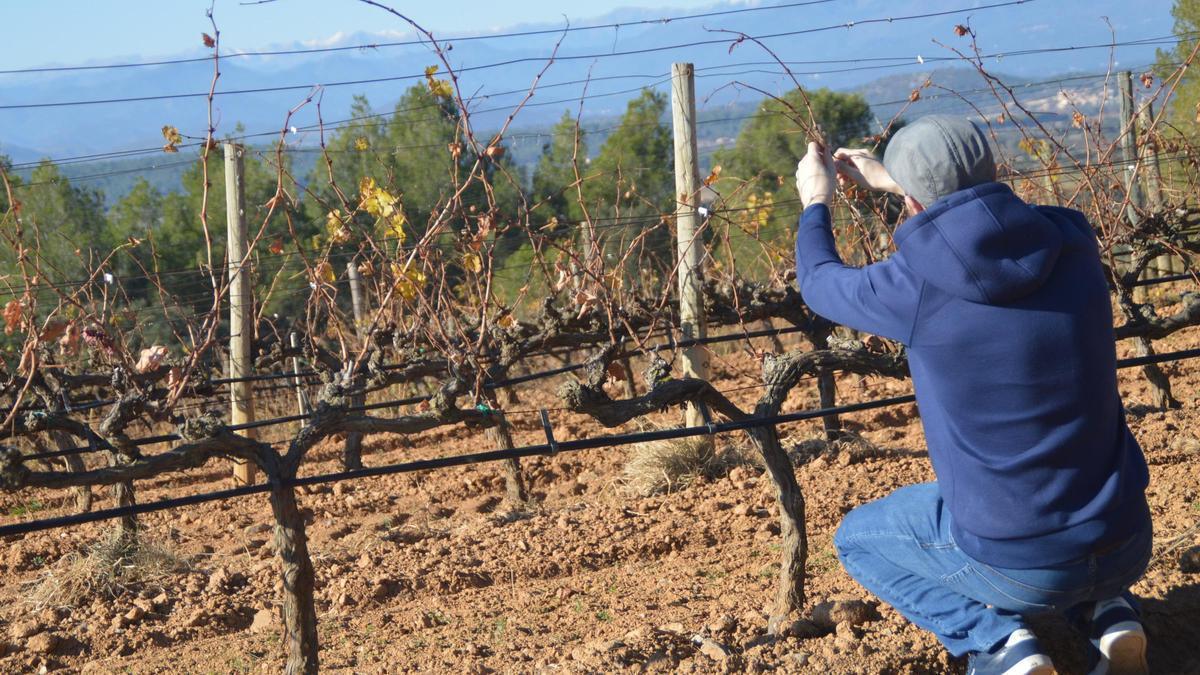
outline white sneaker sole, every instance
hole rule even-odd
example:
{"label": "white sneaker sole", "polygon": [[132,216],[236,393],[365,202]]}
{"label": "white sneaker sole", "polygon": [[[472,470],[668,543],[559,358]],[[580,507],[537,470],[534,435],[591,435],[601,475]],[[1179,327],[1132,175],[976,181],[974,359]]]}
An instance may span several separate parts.
{"label": "white sneaker sole", "polygon": [[1005,671],[1003,675],[1057,675],[1057,672],[1049,658],[1042,654],[1035,654],[1027,657]]}
{"label": "white sneaker sole", "polygon": [[1097,646],[1109,661],[1108,675],[1149,675],[1150,672],[1146,656],[1147,638],[1141,624],[1136,622],[1125,622],[1113,626],[1101,638]]}

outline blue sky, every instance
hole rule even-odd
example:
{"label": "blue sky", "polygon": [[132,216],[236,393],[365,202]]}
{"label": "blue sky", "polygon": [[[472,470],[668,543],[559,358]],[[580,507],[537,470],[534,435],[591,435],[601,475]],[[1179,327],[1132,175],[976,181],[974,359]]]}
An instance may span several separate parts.
{"label": "blue sky", "polygon": [[[135,55],[144,58],[190,52],[200,45],[200,31],[211,32],[205,13],[210,4],[208,0],[5,0],[0,21],[0,43],[5,45],[5,67],[18,68],[55,63],[106,61]],[[216,0],[214,15],[227,49],[250,49],[297,41],[323,41],[340,32],[404,30],[408,27],[389,14],[355,0],[274,0],[261,4],[240,4],[251,0]],[[501,28],[527,22],[555,20],[564,14],[574,20],[603,15],[615,9],[632,5],[651,6],[664,11],[711,6],[712,0],[655,0],[651,3],[626,0],[591,0],[585,4],[546,0],[443,0],[415,2],[385,0],[384,4],[407,9],[412,19],[440,33],[450,34]]]}
{"label": "blue sky", "polygon": [[[1041,80],[1066,74],[1095,76],[1111,67],[1142,69],[1155,60],[1155,49],[1171,43],[1170,0],[1026,0],[1021,4],[987,0],[728,0],[605,0],[569,4],[539,0],[385,0],[399,4],[443,38],[498,29],[559,26],[566,10],[573,25],[686,15],[736,7],[761,9],[693,20],[570,33],[541,87],[547,92],[523,110],[517,124],[529,127],[551,123],[587,89],[587,116],[615,117],[641,86],[659,83],[674,60],[697,63],[701,106],[718,107],[755,98],[763,91],[783,92],[795,85],[759,47],[748,42],[731,51],[732,38],[715,30],[744,30],[763,39],[806,85],[850,89],[887,77],[884,88],[940,67],[959,65],[947,47],[966,48],[970,41],[954,36],[955,23],[968,23],[978,30],[978,44],[991,70],[1009,77]],[[205,15],[209,0],[0,0],[0,43],[7,47],[0,70],[56,65],[139,62],[178,57],[201,57],[198,62],[145,68],[87,70],[52,74],[0,74],[0,145],[10,157],[60,156],[158,145],[161,126],[168,122],[193,135],[202,134],[209,117],[203,98],[213,78],[199,34],[211,30]],[[433,59],[425,46],[229,60],[222,69],[215,109],[219,133],[228,133],[240,122],[256,132],[276,130],[284,114],[316,83],[326,83],[322,96],[326,120],[347,116],[352,94],[368,95],[378,111],[389,109]],[[407,24],[385,12],[355,0],[217,0],[216,15],[222,34],[222,52],[327,45],[340,34],[338,45],[407,40]],[[449,57],[470,97],[496,119],[476,116],[477,123],[498,125],[544,66],[558,33],[498,40],[458,41]],[[292,121],[299,126],[315,123],[315,106],[308,106]],[[1107,48],[1114,35],[1119,42],[1154,38],[1154,43]],[[1054,53],[1021,54],[1022,49],[1061,49]],[[110,97],[173,97],[107,102]],[[630,6],[644,8],[635,12],[613,12]]]}

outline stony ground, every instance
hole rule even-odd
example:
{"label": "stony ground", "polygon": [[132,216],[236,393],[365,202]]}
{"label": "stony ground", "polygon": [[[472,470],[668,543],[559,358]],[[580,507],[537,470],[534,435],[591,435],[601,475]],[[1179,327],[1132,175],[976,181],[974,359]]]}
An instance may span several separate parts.
{"label": "stony ground", "polygon": [[[600,449],[525,461],[536,502],[517,512],[500,503],[499,466],[482,465],[319,486],[303,494],[317,575],[323,669],[338,672],[687,672],[958,673],[963,669],[931,639],[857,586],[838,565],[830,540],[843,512],[903,485],[933,479],[914,406],[845,415],[845,424],[863,440],[822,449],[815,422],[784,426],[809,508],[809,604],[787,638],[772,640],[765,635],[766,610],[775,587],[779,553],[777,516],[769,481],[752,462],[734,463],[660,496],[631,496],[621,472],[633,448]],[[143,517],[144,534],[176,561],[117,597],[85,595],[70,603],[37,601],[71,573],[70,556],[103,539],[112,525],[99,524],[11,538],[0,553],[0,672],[56,671],[163,673],[277,672],[282,662],[277,614],[279,581],[270,541],[270,511],[264,497],[249,497]],[[1134,591],[1144,597],[1154,673],[1200,673],[1200,575],[1181,570],[1181,553],[1198,543],[1200,361],[1166,365],[1183,408],[1166,412],[1143,412],[1150,398],[1137,372],[1123,371],[1122,387],[1134,430],[1151,463],[1150,499],[1156,522],[1156,554],[1149,572]],[[369,466],[484,448],[483,436],[451,428],[412,438],[371,438],[365,456]],[[145,483],[138,494],[141,502],[224,486],[226,467],[212,465],[185,475]],[[0,497],[5,522],[70,512],[70,501],[59,493],[32,491]],[[754,401],[758,366],[742,353],[717,357],[718,382],[741,404]],[[1058,619],[1044,618],[1034,624],[1064,673],[1080,673],[1080,637]],[[843,377],[838,400],[857,401],[908,392],[908,383]],[[561,439],[601,434],[596,423],[558,412],[554,419]],[[541,430],[532,414],[513,413],[517,444],[541,442]],[[518,410],[556,404],[546,384],[522,390]],[[315,454],[311,472],[336,470],[339,446],[329,442]],[[793,392],[785,411],[817,405],[811,382]],[[1193,329],[1158,345],[1162,351],[1195,346],[1200,332]],[[733,435],[719,439],[721,449],[736,454],[743,440]],[[642,424],[674,424],[675,413]]]}

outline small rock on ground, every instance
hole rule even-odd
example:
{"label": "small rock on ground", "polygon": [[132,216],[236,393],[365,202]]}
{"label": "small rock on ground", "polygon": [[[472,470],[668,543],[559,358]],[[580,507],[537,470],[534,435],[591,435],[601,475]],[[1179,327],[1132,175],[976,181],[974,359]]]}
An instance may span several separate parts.
{"label": "small rock on ground", "polygon": [[1180,570],[1185,573],[1192,574],[1200,573],[1200,546],[1196,546],[1188,549],[1183,552],[1180,557]]}
{"label": "small rock on ground", "polygon": [[816,624],[825,628],[832,629],[841,624],[848,624],[852,626],[860,625],[869,621],[874,617],[874,610],[873,606],[861,600],[833,600],[816,605],[813,610],[813,619]]}
{"label": "small rock on ground", "polygon": [[273,628],[275,621],[275,612],[270,609],[261,609],[254,614],[253,618],[248,630],[253,633],[257,633],[267,631]]}
{"label": "small rock on ground", "polygon": [[30,637],[25,646],[31,651],[40,654],[52,654],[58,646],[59,641],[57,637],[50,633],[43,632]]}

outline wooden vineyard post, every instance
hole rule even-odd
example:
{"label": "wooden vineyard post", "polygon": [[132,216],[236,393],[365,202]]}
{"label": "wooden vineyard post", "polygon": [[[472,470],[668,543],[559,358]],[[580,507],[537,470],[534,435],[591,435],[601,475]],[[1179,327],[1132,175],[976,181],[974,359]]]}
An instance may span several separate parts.
{"label": "wooden vineyard post", "polygon": [[[1128,201],[1125,215],[1131,229],[1136,230],[1140,222],[1140,209],[1144,204],[1144,195],[1140,187],[1136,165],[1138,157],[1137,152],[1137,130],[1133,119],[1134,101],[1132,85],[1132,75],[1130,71],[1121,71],[1118,76],[1120,99],[1121,145],[1121,157],[1125,175],[1124,184]],[[1132,291],[1134,302],[1144,302],[1144,288],[1137,287]],[[1129,256],[1132,263],[1133,250],[1127,246],[1121,246],[1116,252],[1118,256]]]}
{"label": "wooden vineyard post", "polygon": [[355,332],[360,339],[364,337],[364,333],[366,326],[366,313],[364,291],[362,287],[361,278],[356,260],[351,260],[347,266],[347,276],[351,291],[352,309],[355,325]]}
{"label": "wooden vineyard post", "polygon": [[[366,307],[364,293],[356,259],[352,259],[347,266],[347,275],[351,292],[352,309],[355,328],[355,332],[361,342],[366,339],[365,332],[367,328]],[[362,468],[361,456],[363,439],[363,434],[356,432],[349,432],[346,437],[343,453],[343,469],[352,470]],[[349,402],[351,407],[359,407],[365,404],[365,395],[356,395],[351,397]]]}
{"label": "wooden vineyard post", "polygon": [[[704,250],[702,233],[698,231],[700,187],[696,131],[696,113],[694,79],[694,66],[690,63],[675,63],[672,67],[672,114],[674,145],[677,245],[677,265],[681,335],[684,340],[701,339],[707,336],[702,284]],[[708,358],[704,345],[692,345],[682,350],[682,374],[686,377],[708,379]],[[703,423],[700,411],[689,402],[684,412],[687,426],[697,426]]]}
{"label": "wooden vineyard post", "polygon": [[1125,184],[1129,200],[1127,218],[1131,227],[1136,229],[1141,220],[1140,211],[1145,205],[1145,196],[1138,178],[1137,165],[1138,156],[1137,149],[1137,128],[1134,122],[1134,108],[1135,104],[1132,86],[1132,75],[1130,71],[1122,71],[1119,75],[1121,132],[1121,147],[1123,164],[1126,176]]}
{"label": "wooden vineyard post", "polygon": [[[299,357],[292,357],[293,385],[297,398],[297,410],[299,415],[307,415],[310,411],[309,399],[305,390],[303,381],[299,375],[301,371],[301,362]],[[294,350],[298,349],[299,345],[299,340],[298,335],[295,331],[289,332],[289,346]],[[299,424],[302,428],[304,424],[302,420]]]}
{"label": "wooden vineyard post", "polygon": [[[1135,104],[1132,85],[1132,72],[1121,71],[1118,78],[1120,94],[1121,140],[1122,159],[1127,176],[1126,183],[1129,200],[1127,215],[1131,229],[1136,230],[1141,221],[1140,211],[1145,207],[1145,195],[1138,181],[1137,164],[1137,130],[1133,113]],[[1156,364],[1147,364],[1142,369],[1148,383],[1154,406],[1164,410],[1177,404],[1172,395],[1170,381]],[[1136,356],[1151,356],[1155,353],[1150,339],[1145,337],[1133,337]],[[1136,287],[1133,292],[1132,303],[1144,302],[1144,287]],[[1132,259],[1133,251],[1126,246],[1126,250]],[[1127,313],[1131,312],[1133,308],[1128,308]]]}
{"label": "wooden vineyard post", "polygon": [[[227,262],[229,278],[230,332],[228,373],[230,378],[244,378],[252,373],[252,349],[254,334],[252,289],[247,249],[247,241],[244,211],[243,147],[227,141],[224,145],[227,221]],[[252,422],[254,417],[253,384],[248,381],[237,381],[230,384],[231,407],[230,424],[235,425]],[[254,482],[255,468],[250,462],[234,459],[234,482],[239,485],[248,485]],[[243,430],[242,435],[253,438],[253,430]]]}
{"label": "wooden vineyard post", "polygon": [[1154,119],[1152,102],[1148,101],[1138,115],[1139,123],[1139,133],[1144,134],[1143,149],[1143,163],[1146,167],[1148,183],[1147,191],[1151,209],[1158,209],[1162,207],[1164,201],[1162,188],[1161,167],[1159,161],[1157,146],[1150,134]]}
{"label": "wooden vineyard post", "polygon": [[[1142,140],[1141,157],[1146,173],[1146,191],[1150,209],[1155,212],[1161,211],[1164,203],[1161,171],[1156,142],[1150,133],[1153,125],[1153,104],[1148,101],[1138,113],[1138,127]],[[1156,259],[1152,265],[1154,277],[1168,275],[1174,272],[1174,255],[1164,254]]]}

